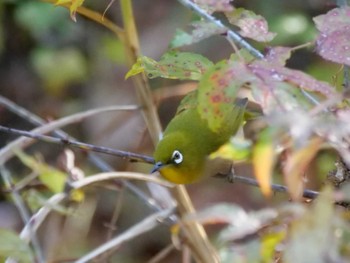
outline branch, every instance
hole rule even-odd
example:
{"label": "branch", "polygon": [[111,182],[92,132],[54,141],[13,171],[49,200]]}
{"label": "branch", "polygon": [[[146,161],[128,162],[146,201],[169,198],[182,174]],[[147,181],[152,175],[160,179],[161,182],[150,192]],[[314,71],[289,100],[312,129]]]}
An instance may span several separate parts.
{"label": "branch", "polygon": [[146,181],[156,183],[163,186],[168,187],[172,187],[175,185],[174,184],[154,176],[148,175],[150,174],[145,174],[133,172],[110,172],[106,173],[101,173],[86,177],[77,181],[73,182],[69,185],[75,189],[78,189],[95,183],[113,179],[129,179]]}
{"label": "branch", "polygon": [[[78,122],[82,120],[91,116],[105,112],[119,110],[127,110],[123,106],[117,107],[119,106],[112,106],[110,107],[106,107],[90,110],[83,112],[77,113],[45,124],[31,131],[34,133],[38,133],[42,134],[51,132],[54,130],[70,124]],[[33,143],[32,139],[22,137],[10,143],[4,147],[0,151],[0,164],[4,163],[8,160],[13,157],[14,153],[13,154],[13,149],[20,148],[25,148]],[[134,106],[132,110],[135,110],[135,106]]]}
{"label": "branch", "polygon": [[253,47],[239,35],[239,34],[225,26],[222,22],[209,14],[207,12],[191,1],[189,0],[178,0],[181,4],[191,10],[198,15],[208,21],[213,23],[214,24],[219,28],[227,32],[227,37],[239,46],[247,50],[255,57],[261,59],[265,56],[259,51]]}
{"label": "branch", "polygon": [[[240,176],[232,174],[229,174],[229,175],[225,177],[229,179],[227,180],[231,183],[233,183],[237,182],[245,184],[254,186],[259,187],[259,185],[257,181],[255,179],[246,177],[244,176]],[[305,189],[303,192],[303,196],[304,198],[313,199],[317,198],[319,194],[319,192],[311,190]],[[276,192],[282,192],[284,193],[288,192],[288,188],[286,186],[275,184],[271,184],[271,189]]]}
{"label": "branch", "polygon": [[19,135],[45,142],[57,144],[66,146],[70,146],[84,150],[88,150],[107,154],[112,155],[133,161],[141,161],[152,164],[154,163],[154,158],[144,155],[125,151],[113,149],[111,148],[84,143],[79,142],[68,139],[62,138],[58,138],[26,131],[16,129],[2,126],[0,124],[0,131]]}
{"label": "branch", "polygon": [[[200,8],[200,7],[190,0],[178,0],[181,4],[191,10],[198,15],[204,19],[214,24],[219,28],[227,32],[227,37],[228,37],[230,41],[232,41],[242,48],[246,49],[246,50],[256,58],[258,59],[262,59],[265,57],[264,56],[260,51],[256,49],[246,41],[237,33],[231,29],[225,26],[221,21],[217,19],[213,16],[209,14],[204,10]],[[302,89],[301,90],[301,91],[306,98],[311,102],[316,105],[320,104],[319,103],[317,99],[312,95],[306,91]]]}
{"label": "branch", "polygon": [[[0,105],[2,105],[15,114],[21,117],[31,123],[38,126],[45,125],[46,121],[34,114],[4,97],[0,96]],[[128,190],[138,198],[144,202],[148,207],[154,211],[160,211],[161,208],[157,202],[144,192],[132,183],[124,180],[119,182],[126,186]],[[112,167],[99,157],[91,152],[88,152],[88,157],[93,164],[103,172],[109,172],[114,170]],[[70,138],[74,140],[75,139],[71,137],[66,133],[61,130],[54,130],[52,133],[56,136],[65,139]]]}

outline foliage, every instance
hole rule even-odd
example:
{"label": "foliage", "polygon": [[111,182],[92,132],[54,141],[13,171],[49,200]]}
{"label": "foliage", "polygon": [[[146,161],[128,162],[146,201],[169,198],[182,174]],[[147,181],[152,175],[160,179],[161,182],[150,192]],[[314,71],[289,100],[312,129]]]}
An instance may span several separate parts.
{"label": "foliage", "polygon": [[[127,188],[143,200],[142,205],[158,210],[152,215],[105,243],[106,247],[122,249],[122,244],[155,227],[161,221],[169,228],[168,221],[172,224],[172,240],[179,249],[190,249],[194,258],[200,263],[209,254],[208,262],[216,256],[202,242],[206,237],[196,235],[202,232],[196,223],[216,226],[212,240],[221,262],[346,262],[350,260],[349,215],[347,202],[349,198],[348,187],[350,160],[350,115],[348,95],[350,56],[350,7],[333,8],[324,14],[314,17],[312,26],[317,33],[312,41],[296,47],[274,45],[281,33],[271,32],[264,16],[242,7],[238,8],[229,0],[196,0],[190,2],[214,20],[210,21],[195,16],[187,25],[190,30],[177,29],[169,45],[158,60],[140,54],[130,1],[120,0],[124,26],[120,28],[100,14],[86,7],[83,0],[48,1],[53,5],[68,7],[71,19],[79,24],[78,13],[112,30],[118,38],[118,42],[105,41],[107,47],[99,47],[111,55],[112,43],[119,48],[115,59],[129,69],[124,78],[134,80],[138,102],[149,129],[152,138],[159,138],[156,132],[160,126],[154,110],[155,106],[146,78],[183,81],[184,85],[195,82],[196,89],[188,92],[178,107],[176,114],[188,108],[195,108],[213,131],[217,131],[225,125],[223,114],[238,97],[247,97],[259,107],[259,113],[246,118],[244,129],[251,125],[250,134],[245,129],[217,151],[211,154],[209,158],[223,158],[250,165],[262,193],[266,198],[279,200],[273,194],[272,182],[280,180],[285,183],[291,202],[249,211],[241,207],[247,204],[217,203],[197,212],[190,207],[184,210],[181,198],[176,199],[181,214],[173,213],[171,209],[175,202],[168,192],[155,186],[148,186],[154,193],[152,198],[127,181],[108,181],[101,178],[84,189],[74,188],[76,182],[82,182],[85,178],[72,178],[76,168],[72,157],[66,157],[64,164],[59,168],[19,151],[15,154],[22,164],[32,173],[42,189],[26,183],[24,189],[18,187],[22,182],[9,180],[3,177],[7,191],[12,193],[13,202],[21,209],[18,198],[23,198],[32,210],[32,222],[27,222],[20,236],[8,230],[0,230],[0,258],[11,258],[22,262],[29,262],[39,255],[41,247],[36,246],[33,238],[33,248],[27,244],[51,210],[68,218],[64,230],[84,227],[79,240],[84,240],[93,221],[93,215],[99,208],[95,200],[89,200],[99,186],[104,191]],[[35,50],[30,55],[33,68],[51,96],[63,96],[65,87],[88,80],[88,66],[82,51],[63,48],[56,49],[51,46]],[[313,180],[315,167],[321,155],[338,158],[337,169],[329,172],[329,177],[341,178],[333,188],[322,180],[323,187],[317,199],[310,204],[303,199],[306,180]],[[289,66],[299,51],[312,46],[314,55],[322,63],[329,63],[338,73],[325,71],[334,82],[322,81],[304,68],[298,69]],[[212,37],[226,38],[232,47],[231,54],[219,59],[189,51],[204,43],[210,43]],[[254,45],[260,47],[269,43],[273,46],[266,48],[263,56],[250,44],[242,48],[242,40],[231,38],[235,33],[232,28],[237,29],[240,36],[253,40]],[[25,27],[28,12],[35,14],[36,6],[23,4],[17,14],[17,20]],[[33,22],[26,26],[37,41],[41,41],[37,29],[40,25]],[[85,243],[78,248],[78,257],[92,249]],[[345,73],[344,86],[336,80],[343,69]],[[123,199],[119,199],[113,219],[123,204]],[[69,250],[70,243],[63,240],[62,251]],[[56,16],[51,28],[59,28]],[[87,213],[82,224],[80,213]],[[68,137],[63,136],[62,143],[67,144]],[[214,46],[213,51],[219,51],[220,46]],[[120,55],[126,53],[126,59],[121,59]],[[64,198],[68,202],[58,205]],[[158,220],[159,216],[165,216],[165,220]],[[25,235],[28,225],[31,230]],[[49,19],[45,15],[39,19]],[[129,179],[134,179],[129,175],[124,175]]]}

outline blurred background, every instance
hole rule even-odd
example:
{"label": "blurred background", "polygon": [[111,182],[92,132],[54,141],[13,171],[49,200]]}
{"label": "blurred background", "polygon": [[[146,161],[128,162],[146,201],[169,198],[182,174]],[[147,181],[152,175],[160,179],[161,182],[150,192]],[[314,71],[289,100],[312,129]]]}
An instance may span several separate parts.
{"label": "blurred background", "polygon": [[[132,81],[123,79],[128,69],[122,43],[108,29],[77,14],[76,24],[71,20],[67,9],[39,1],[29,0],[2,0],[0,6],[0,94],[48,121],[93,108],[111,105],[135,105],[137,101]],[[70,262],[133,225],[152,212],[143,202],[125,190],[100,186],[86,190],[84,203],[65,205],[74,208],[74,217],[53,212],[40,229],[40,239],[47,258],[54,262]],[[266,17],[272,32],[276,32],[277,36],[269,45],[297,46],[313,40],[316,33],[312,18],[335,7],[333,1],[313,0],[278,1],[274,0],[252,0],[248,1],[234,1],[235,7],[244,7]],[[153,147],[140,112],[109,112],[89,118],[80,123],[68,126],[63,129],[80,141],[118,149],[152,155]],[[142,54],[158,60],[166,50],[177,29],[189,30],[188,24],[198,18],[176,1],[152,0],[134,1],[134,13],[139,32]],[[284,194],[277,194],[270,200],[264,200],[258,189],[240,184],[229,184],[223,179],[208,178],[201,182],[187,186],[195,206],[199,209],[221,202],[235,203],[248,210],[256,209],[278,203],[288,199]],[[171,242],[168,226],[164,226],[130,242],[113,252],[110,262],[145,262]],[[171,119],[182,96],[195,87],[195,83],[187,83],[174,80],[156,79],[150,81],[163,127]],[[302,70],[319,79],[334,83],[340,67],[329,62],[325,62],[310,49],[301,49],[293,54],[287,66]],[[215,62],[229,57],[233,49],[223,36],[215,36],[181,50],[199,53]],[[20,231],[23,225],[16,208],[3,190],[0,194],[0,227]],[[308,187],[316,190],[321,185],[334,159],[330,153],[323,153],[315,160],[323,165],[316,165],[309,178]],[[29,154],[38,154],[50,165],[57,167],[64,147],[42,143],[37,143],[28,149]],[[0,125],[27,130],[34,128],[32,124],[0,106]],[[100,155],[116,170],[122,170],[149,172],[150,164],[132,164],[112,156]],[[31,172],[14,158],[6,164],[16,183]],[[76,163],[87,175],[99,172],[88,161],[85,154],[75,149]],[[118,0],[106,13],[107,17],[122,27]],[[109,2],[88,0],[83,5],[94,10],[103,13]],[[241,165],[236,171],[238,175],[251,176],[250,165]],[[0,148],[17,136],[0,133]],[[118,204],[121,210],[113,230],[109,224]],[[44,187],[37,185],[31,187],[44,196],[49,195]],[[179,254],[175,252],[171,255],[173,262],[178,262]],[[251,42],[256,47],[263,51],[267,46]],[[142,183],[136,183],[146,190]],[[275,182],[282,182],[277,177]],[[215,229],[208,233],[215,234]]]}

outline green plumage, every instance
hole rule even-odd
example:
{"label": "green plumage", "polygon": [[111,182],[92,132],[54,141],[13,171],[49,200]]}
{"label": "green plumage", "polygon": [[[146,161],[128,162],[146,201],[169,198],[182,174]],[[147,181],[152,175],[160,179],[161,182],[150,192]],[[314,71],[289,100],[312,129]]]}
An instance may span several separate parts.
{"label": "green plumage", "polygon": [[[181,103],[178,109],[177,114],[168,125],[164,132],[162,140],[158,144],[154,153],[154,157],[157,163],[156,170],[160,171],[161,175],[170,181],[180,184],[184,184],[193,182],[199,179],[205,175],[208,168],[208,155],[216,150],[230,139],[230,137],[236,133],[242,122],[245,108],[247,103],[247,99],[240,99],[233,104],[231,109],[226,112],[221,125],[217,132],[212,131],[209,127],[207,121],[201,117],[193,100],[190,104]],[[174,151],[178,151],[181,156],[174,156]],[[183,101],[187,102],[185,97]]]}

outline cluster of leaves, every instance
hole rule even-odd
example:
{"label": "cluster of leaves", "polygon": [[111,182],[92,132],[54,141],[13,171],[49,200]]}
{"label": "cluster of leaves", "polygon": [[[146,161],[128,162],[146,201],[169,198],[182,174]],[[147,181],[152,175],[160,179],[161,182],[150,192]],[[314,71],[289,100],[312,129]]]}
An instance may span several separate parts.
{"label": "cluster of leaves", "polygon": [[298,203],[284,205],[284,207],[263,209],[258,211],[248,212],[236,205],[223,203],[211,207],[199,212],[195,216],[191,215],[183,219],[189,221],[196,219],[205,224],[212,224],[221,225],[222,227],[217,236],[217,244],[222,262],[296,262],[300,263],[317,262],[346,262],[345,258],[349,258],[349,230],[347,222],[342,218],[335,216],[337,210],[333,202],[333,193],[331,187],[326,187],[319,197],[311,206],[307,207]]}
{"label": "cluster of leaves", "polygon": [[[280,167],[291,197],[296,200],[300,198],[303,190],[303,176],[310,163],[322,148],[333,148],[349,166],[350,158],[349,152],[350,114],[347,100],[343,97],[341,88],[318,80],[304,72],[287,68],[285,63],[291,56],[294,49],[287,47],[273,47],[268,50],[263,59],[257,59],[245,50],[239,50],[228,59],[215,63],[201,55],[178,51],[182,46],[194,44],[216,34],[227,35],[228,31],[213,23],[202,20],[190,24],[194,29],[189,33],[179,29],[169,47],[173,48],[158,61],[142,55],[126,76],[127,78],[140,73],[145,73],[150,78],[161,77],[171,79],[198,81],[197,93],[191,93],[181,104],[179,110],[196,105],[201,116],[208,121],[209,127],[214,131],[219,130],[222,124],[222,112],[226,110],[226,105],[232,103],[242,90],[249,91],[252,98],[262,107],[264,124],[256,129],[256,137],[252,139],[236,138],[213,154],[226,158],[250,160],[263,193],[267,196],[271,194],[270,187],[273,175]],[[205,224],[221,224],[223,228],[217,235],[217,245],[222,262],[272,262],[280,259],[284,262],[345,262],[350,258],[348,225],[344,218],[348,217],[348,212],[341,213],[334,205],[335,195],[344,202],[349,200],[345,190],[336,192],[327,186],[317,200],[310,206],[295,203],[281,207],[252,212],[248,212],[235,205],[225,204],[216,205],[196,214],[180,219],[186,222],[197,220]],[[319,33],[314,42],[317,54],[327,60],[350,66],[350,8],[334,8],[326,14],[313,18]],[[267,23],[263,17],[248,10],[233,7],[228,0],[194,0],[198,5],[209,14],[216,12],[222,12],[233,26],[238,27],[240,35],[261,42],[270,42],[276,34],[268,30]],[[67,178],[65,174],[21,153],[16,154],[26,166],[40,175],[40,181],[53,193],[62,193]],[[0,233],[0,252],[4,255],[11,255],[18,260],[31,261],[33,256],[28,245],[11,232]],[[56,5],[69,5],[71,17],[75,22],[77,9],[83,4],[85,0],[57,0]],[[42,207],[45,199],[36,192],[31,191],[27,193],[33,210]],[[17,247],[20,253],[12,253]]]}
{"label": "cluster of leaves", "polygon": [[[302,188],[301,184],[301,177],[310,162],[323,144],[327,143],[334,147],[346,162],[350,163],[349,155],[341,149],[349,143],[346,138],[350,132],[350,128],[346,120],[350,110],[340,104],[342,98],[337,88],[325,82],[318,80],[302,71],[290,69],[285,66],[286,62],[291,56],[293,49],[286,47],[273,47],[268,50],[263,59],[256,59],[249,54],[245,50],[241,50],[226,60],[215,63],[200,55],[196,54],[171,50],[162,56],[158,62],[143,55],[128,73],[127,77],[143,72],[150,78],[160,77],[172,79],[191,80],[198,80],[198,93],[196,98],[199,112],[203,118],[207,120],[210,128],[215,131],[220,128],[222,112],[225,111],[225,103],[231,103],[241,89],[249,89],[255,101],[261,105],[269,126],[260,135],[257,142],[251,147],[251,155],[258,179],[265,194],[270,194],[269,188],[272,171],[277,158],[276,147],[282,147],[287,155],[284,171],[287,185],[293,198],[300,197]],[[324,15],[315,18],[316,24],[320,32],[315,43],[319,54],[327,59],[341,63],[350,58],[345,52],[341,57],[335,50],[332,54],[325,52],[325,43],[331,41],[336,47],[326,49],[331,51],[340,47],[345,50],[348,44],[347,40],[340,36],[345,34],[336,33],[339,37],[335,39],[334,32],[329,28],[330,20],[343,21],[337,28],[336,32],[347,31],[350,21],[349,8],[337,8]],[[248,19],[260,23],[261,18],[254,15],[248,16],[249,12],[242,19]],[[311,96],[322,102],[326,106],[316,106]],[[271,35],[263,26],[260,35]],[[241,9],[230,10],[230,14],[235,11],[242,13]],[[254,38],[255,33],[245,35]],[[195,43],[198,38],[194,37],[191,43]],[[198,35],[195,31],[192,36]],[[245,23],[239,19],[240,24]],[[284,136],[288,133],[288,139]]]}
{"label": "cluster of leaves", "polygon": [[[198,89],[195,97],[189,100],[188,96],[181,105],[195,102],[202,117],[207,120],[210,128],[214,131],[218,130],[222,124],[220,117],[225,109],[225,103],[231,103],[241,90],[249,90],[254,101],[261,105],[266,123],[265,128],[259,129],[254,140],[244,144],[233,141],[213,154],[227,158],[237,159],[237,146],[246,153],[238,158],[251,159],[262,192],[267,196],[271,194],[270,184],[278,163],[291,196],[295,201],[301,198],[303,190],[303,178],[309,165],[322,148],[334,149],[349,167],[350,129],[350,112],[346,98],[342,94],[342,87],[335,87],[301,71],[287,68],[286,63],[294,49],[287,47],[273,47],[268,50],[263,59],[257,59],[244,50],[240,50],[228,59],[215,63],[198,54],[182,52],[176,49],[171,50],[162,56],[158,62],[143,55],[128,73],[127,77],[143,72],[150,78],[161,77],[165,78],[198,81]],[[219,234],[219,240],[231,244],[223,247],[221,256],[229,262],[240,262],[243,258],[249,262],[257,262],[262,257],[264,262],[269,262],[274,258],[283,258],[283,262],[324,262],[325,258],[333,262],[343,261],[340,251],[348,258],[348,234],[346,224],[339,215],[334,217],[336,210],[333,205],[332,190],[327,188],[316,203],[308,211],[302,206],[285,207],[281,210],[271,210],[254,213],[246,213],[240,208],[227,205],[212,208],[197,217],[204,215],[203,222],[224,223],[230,225]],[[314,42],[318,54],[325,59],[341,64],[350,65],[349,41],[350,23],[350,7],[334,8],[326,14],[313,18],[319,32]],[[269,41],[276,35],[268,31],[266,22],[262,17],[241,8],[235,9],[225,1],[201,1],[197,1],[208,13],[223,12],[232,24],[239,27],[241,35],[259,41]],[[212,24],[208,27],[206,21],[197,21],[192,25],[195,29],[190,33],[179,30],[171,44],[172,49],[195,43],[214,34],[222,34],[226,32]],[[342,234],[337,237],[337,230]]]}

